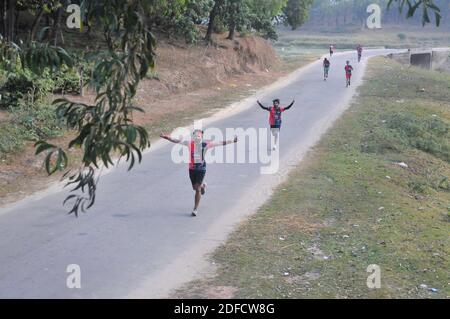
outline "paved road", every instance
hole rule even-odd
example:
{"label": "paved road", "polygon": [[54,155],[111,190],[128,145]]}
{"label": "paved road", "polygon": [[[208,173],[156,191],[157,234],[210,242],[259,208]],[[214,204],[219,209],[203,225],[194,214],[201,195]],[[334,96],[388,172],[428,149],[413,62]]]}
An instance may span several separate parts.
{"label": "paved road", "polygon": [[[95,207],[86,214],[77,219],[67,215],[61,205],[66,192],[53,192],[40,199],[27,199],[0,211],[0,298],[97,298],[158,297],[166,295],[168,289],[195,275],[206,263],[204,254],[214,249],[232,228],[233,224],[247,212],[253,211],[267,196],[268,192],[263,185],[275,185],[282,177],[260,174],[260,164],[211,164],[207,176],[209,185],[208,192],[201,205],[200,216],[195,218],[190,217],[193,201],[186,165],[171,162],[171,145],[165,143],[146,153],[144,163],[128,174],[122,165],[102,178]],[[355,89],[345,89],[344,70],[345,60],[350,59],[355,68],[354,85],[360,84],[367,57],[388,53],[383,50],[366,51],[364,61],[358,65],[355,53],[344,53],[333,58],[329,82],[322,81],[321,62],[316,62],[297,74],[290,83],[258,98],[267,104],[277,96],[286,104],[295,96],[297,103],[285,116],[281,139],[281,161],[284,172],[293,161],[298,161],[295,151],[304,153],[344,110]],[[266,128],[268,114],[255,105],[240,112],[215,122],[214,126],[221,129],[238,127],[247,128]],[[68,289],[66,285],[67,274],[66,269],[69,264],[78,264],[81,269],[81,289]],[[257,151],[257,146],[248,148],[249,154]]]}

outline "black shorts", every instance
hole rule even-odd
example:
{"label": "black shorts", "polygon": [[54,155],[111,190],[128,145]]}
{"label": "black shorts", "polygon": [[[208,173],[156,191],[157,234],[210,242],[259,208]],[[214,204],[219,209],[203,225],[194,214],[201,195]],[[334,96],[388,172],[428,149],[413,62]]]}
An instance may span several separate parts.
{"label": "black shorts", "polygon": [[189,170],[189,174],[190,178],[193,188],[194,188],[203,184],[204,176],[205,178],[206,171],[196,170]]}

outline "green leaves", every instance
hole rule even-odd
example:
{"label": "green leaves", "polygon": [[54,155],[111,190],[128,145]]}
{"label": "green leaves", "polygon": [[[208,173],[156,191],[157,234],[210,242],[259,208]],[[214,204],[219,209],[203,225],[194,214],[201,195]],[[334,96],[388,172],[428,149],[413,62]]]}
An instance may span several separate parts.
{"label": "green leaves", "polygon": [[[70,171],[63,176],[69,180],[65,187],[74,186],[71,192],[81,191],[81,195],[73,194],[68,196],[62,204],[65,205],[70,202],[73,202],[71,210],[70,209],[69,214],[73,214],[78,217],[79,212],[84,212],[95,204],[96,194],[98,179],[96,176],[96,171],[92,167],[88,167],[85,169],[81,169],[76,173],[70,175]],[[87,196],[83,196],[83,194],[87,194]]]}
{"label": "green leaves", "polygon": [[[125,158],[129,165],[129,171],[137,163],[142,161],[142,151],[150,146],[148,134],[144,127],[135,125],[132,120],[132,114],[134,110],[143,111],[131,104],[140,82],[154,66],[154,56],[155,38],[146,25],[144,7],[146,2],[142,0],[120,0],[108,1],[94,1],[90,13],[100,24],[104,32],[108,50],[92,55],[90,59],[94,65],[89,85],[94,88],[97,94],[94,105],[73,102],[66,99],[58,99],[54,101],[59,115],[70,129],[76,130],[77,134],[68,144],[68,148],[81,148],[82,154],[81,166],[76,173],[69,176],[69,185],[75,186],[70,192],[81,192],[81,194],[73,194],[67,197],[65,204],[72,202],[71,212],[78,216],[79,212],[91,208],[95,201],[95,194],[97,187],[96,170],[102,166],[109,167],[114,165],[114,157]],[[47,173],[53,174],[58,168],[67,164],[65,154],[62,150],[52,145],[43,142],[36,147],[40,152],[49,151],[46,160]],[[61,61],[67,61],[64,54],[59,57]]]}
{"label": "green leaves", "polygon": [[52,46],[46,43],[33,42],[25,44],[23,43],[17,43],[6,41],[0,34],[0,62],[7,70],[11,70],[19,65],[24,69],[26,68],[37,74],[43,73],[46,69],[50,69],[52,71],[59,69],[65,65],[70,68],[73,67],[73,59],[67,51],[60,47]]}
{"label": "green leaves", "polygon": [[55,173],[56,171],[60,171],[67,168],[68,162],[68,158],[66,154],[62,149],[55,146],[44,141],[38,141],[35,145],[36,151],[36,155],[46,152],[47,154],[44,161],[45,168],[48,174],[51,175]]}
{"label": "green leaves", "polygon": [[413,17],[418,9],[422,6],[422,24],[425,25],[431,22],[429,11],[433,11],[435,18],[436,26],[439,26],[442,18],[440,9],[433,0],[389,0],[388,4],[388,8],[390,8],[394,2],[398,3],[400,12],[403,12],[407,5],[407,18]]}
{"label": "green leaves", "polygon": [[[103,31],[107,50],[92,54],[88,57],[93,66],[91,76],[86,84],[93,88],[97,96],[93,105],[75,102],[62,98],[54,101],[58,118],[70,129],[74,131],[75,137],[64,147],[59,147],[42,140],[35,144],[36,154],[45,154],[44,165],[49,175],[68,169],[69,159],[64,150],[76,148],[82,151],[81,161],[75,172],[66,171],[63,178],[69,179],[67,186],[74,186],[63,204],[72,204],[70,212],[77,216],[94,205],[98,179],[97,168],[115,166],[114,158],[124,158],[129,164],[129,170],[142,160],[142,153],[150,144],[148,134],[144,128],[133,123],[132,116],[134,111],[143,111],[132,104],[140,82],[154,66],[156,39],[150,31],[151,27],[148,15],[155,3],[144,0],[83,0],[83,7],[90,7],[85,20]],[[4,40],[0,34],[0,63],[2,67],[19,68],[38,75],[74,67],[75,59],[63,48],[41,42],[49,28],[41,29],[38,42],[16,43]],[[62,4],[59,0],[46,3],[45,12],[51,12]],[[207,0],[181,0],[176,2],[183,8],[192,3],[211,2]],[[31,7],[37,7],[38,2]]]}

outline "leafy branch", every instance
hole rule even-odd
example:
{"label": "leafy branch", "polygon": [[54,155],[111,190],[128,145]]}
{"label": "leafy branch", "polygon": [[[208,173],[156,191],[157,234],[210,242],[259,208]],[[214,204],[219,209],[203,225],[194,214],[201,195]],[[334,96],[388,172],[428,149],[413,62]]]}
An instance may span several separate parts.
{"label": "leafy branch", "polygon": [[[95,64],[89,84],[96,92],[95,104],[91,105],[73,102],[65,98],[58,99],[53,102],[57,108],[57,112],[69,128],[77,132],[76,137],[67,144],[67,149],[80,148],[83,153],[81,166],[74,172],[69,171],[63,176],[69,180],[67,186],[75,186],[70,192],[81,192],[81,194],[70,194],[63,203],[73,203],[70,212],[78,216],[79,212],[83,212],[94,205],[98,179],[97,170],[101,165],[108,167],[114,165],[113,157],[117,155],[129,162],[129,170],[137,163],[142,161],[142,151],[150,146],[148,134],[144,127],[134,124],[132,118],[133,111],[143,111],[133,105],[132,100],[136,94],[139,83],[154,66],[154,56],[155,38],[147,28],[144,14],[147,4],[145,0],[114,0],[112,1],[94,1],[89,19],[96,18],[102,28],[108,50],[92,55],[89,59]],[[52,145],[44,141],[39,141],[36,145],[36,154],[46,152],[45,165],[48,175],[66,169],[68,158],[63,148]]]}
{"label": "leafy branch", "polygon": [[431,10],[435,16],[436,25],[439,26],[442,18],[440,8],[435,4],[433,0],[389,0],[388,5],[388,9],[391,8],[392,4],[395,2],[399,4],[399,10],[401,14],[407,6],[407,18],[413,17],[417,10],[421,7],[423,11],[422,18],[422,24],[425,25],[431,22],[429,11]]}

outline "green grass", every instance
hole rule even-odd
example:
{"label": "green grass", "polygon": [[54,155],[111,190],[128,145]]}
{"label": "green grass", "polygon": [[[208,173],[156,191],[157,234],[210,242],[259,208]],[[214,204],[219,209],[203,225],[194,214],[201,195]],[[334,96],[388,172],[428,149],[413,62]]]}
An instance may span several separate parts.
{"label": "green grass", "polygon": [[[205,291],[223,286],[238,288],[235,298],[447,298],[450,294],[449,275],[450,263],[449,258],[450,192],[448,179],[450,175],[449,143],[450,115],[450,76],[402,66],[383,57],[370,61],[366,84],[360,88],[360,94],[351,107],[308,156],[306,160],[291,173],[289,180],[278,188],[272,198],[252,217],[238,228],[212,256],[219,269],[215,277],[191,283],[176,293],[180,297],[209,297]],[[367,267],[373,263],[381,267],[381,289],[370,290],[367,286]],[[399,167],[398,162],[407,162],[408,168]],[[419,286],[439,289],[436,293]]]}

